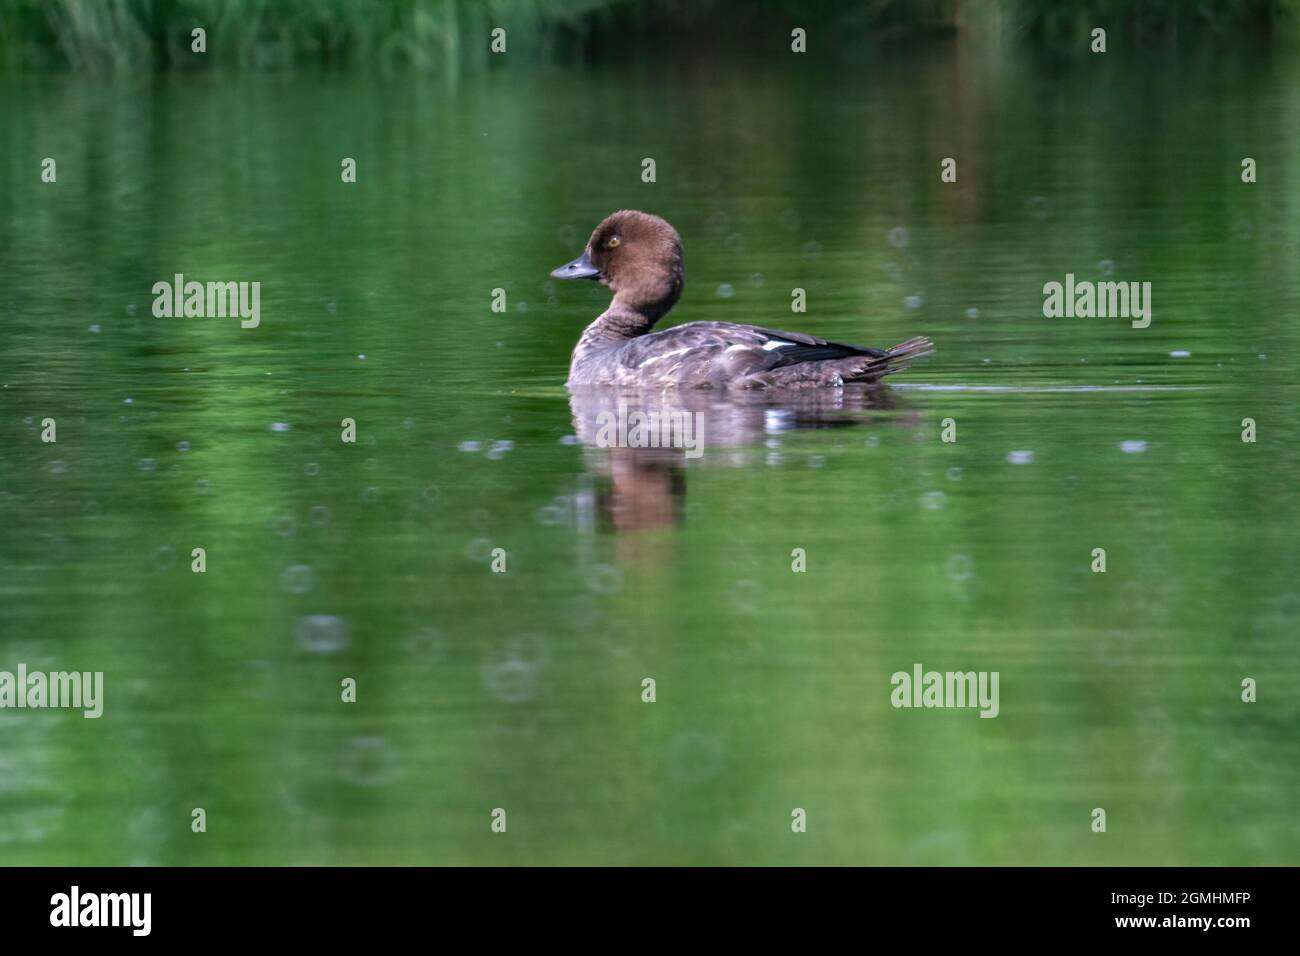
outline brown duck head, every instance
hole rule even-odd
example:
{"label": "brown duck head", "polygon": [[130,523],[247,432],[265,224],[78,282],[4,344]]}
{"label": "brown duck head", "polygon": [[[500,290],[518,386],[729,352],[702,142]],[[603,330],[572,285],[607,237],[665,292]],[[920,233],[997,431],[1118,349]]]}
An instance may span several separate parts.
{"label": "brown duck head", "polygon": [[552,278],[565,279],[591,278],[599,280],[614,292],[613,308],[626,308],[652,319],[657,319],[671,309],[681,295],[684,279],[682,249],[679,235],[668,222],[657,216],[633,210],[623,210],[610,215],[596,228],[582,255],[551,272]]}

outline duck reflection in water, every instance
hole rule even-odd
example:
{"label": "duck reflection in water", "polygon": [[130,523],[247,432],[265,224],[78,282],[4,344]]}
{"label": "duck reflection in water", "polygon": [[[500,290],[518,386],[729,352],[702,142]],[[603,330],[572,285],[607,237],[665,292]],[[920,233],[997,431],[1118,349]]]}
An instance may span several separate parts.
{"label": "duck reflection in water", "polygon": [[574,430],[583,447],[586,466],[592,485],[588,494],[580,495],[583,528],[621,533],[669,527],[684,523],[688,469],[761,467],[766,453],[763,444],[779,433],[797,429],[852,428],[874,423],[915,424],[920,417],[885,385],[847,385],[837,389],[789,390],[769,389],[737,392],[657,390],[605,387],[573,388],[570,399]]}

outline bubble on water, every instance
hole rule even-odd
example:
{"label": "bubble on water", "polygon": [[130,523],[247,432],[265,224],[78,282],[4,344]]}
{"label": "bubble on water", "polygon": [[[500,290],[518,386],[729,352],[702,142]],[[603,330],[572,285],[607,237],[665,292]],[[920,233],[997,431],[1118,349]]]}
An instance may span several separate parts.
{"label": "bubble on water", "polygon": [[441,491],[439,486],[431,484],[425,487],[422,493],[424,499],[431,502],[436,502],[440,500],[441,496]]}
{"label": "bubble on water", "polygon": [[308,518],[311,523],[316,526],[324,526],[330,522],[332,514],[330,509],[322,503],[311,507],[308,512]]}
{"label": "bubble on water", "polygon": [[137,469],[141,471],[150,472],[155,471],[158,464],[158,460],[154,458],[142,458],[137,463]]}
{"label": "bubble on water", "polygon": [[287,593],[300,595],[308,592],[313,589],[315,582],[315,573],[313,568],[307,565],[295,565],[285,568],[280,577],[280,588]]}
{"label": "bubble on water", "polygon": [[587,588],[595,594],[608,595],[618,592],[622,586],[622,574],[617,567],[607,564],[597,564],[591,568],[587,575]]}
{"label": "bubble on water", "polygon": [[512,637],[503,648],[499,649],[483,664],[481,671],[485,690],[494,697],[507,703],[520,703],[534,697],[543,667],[549,656],[545,640],[538,635],[526,634]]}
{"label": "bubble on water", "polygon": [[962,582],[968,580],[974,576],[973,560],[965,554],[954,554],[946,562],[945,570],[949,579],[955,582]]}
{"label": "bubble on water", "polygon": [[332,300],[326,303],[326,309],[329,313],[333,314],[337,312],[337,303]]}
{"label": "bubble on water", "polygon": [[910,240],[910,235],[909,230],[905,227],[900,225],[895,227],[888,232],[887,237],[890,245],[898,249],[904,249],[908,247]]}
{"label": "bubble on water", "polygon": [[462,452],[474,453],[480,451],[482,447],[482,442],[475,440],[463,440],[458,445],[458,449]]}
{"label": "bubble on water", "polygon": [[749,276],[748,281],[751,287],[763,287],[765,280],[763,273],[754,273]]}
{"label": "bubble on water", "polygon": [[466,547],[466,556],[471,560],[481,563],[485,563],[491,560],[491,553],[493,549],[493,545],[489,538],[477,538],[470,541]]}
{"label": "bubble on water", "polygon": [[807,466],[810,468],[818,469],[824,466],[826,460],[825,456],[818,454],[808,456],[807,461]]}
{"label": "bubble on water", "polygon": [[945,494],[941,491],[934,490],[924,493],[920,499],[922,506],[928,510],[939,510],[944,507],[946,500]]}
{"label": "bubble on water", "polygon": [[515,303],[515,310],[518,312],[528,312],[528,304],[526,300],[520,300]]}
{"label": "bubble on water", "polygon": [[590,614],[584,614],[583,617],[590,626],[591,631],[597,635],[597,639],[607,653],[614,657],[627,658],[639,649],[641,643],[638,633],[627,621],[598,618]]}
{"label": "bubble on water", "polygon": [[558,441],[563,445],[575,445],[580,444],[580,439],[575,435],[569,434],[561,437]]}
{"label": "bubble on water", "polygon": [[316,462],[309,462],[304,465],[303,472],[308,476],[316,476],[320,474],[321,468],[320,464]]}
{"label": "bubble on water", "polygon": [[128,303],[125,310],[128,315],[134,315],[137,309],[136,303]]}
{"label": "bubble on water", "polygon": [[88,327],[88,330],[92,333],[97,334],[101,332],[101,326],[97,324],[93,324]]}
{"label": "bubble on water", "polygon": [[1183,358],[1191,357],[1192,353],[1187,350],[1173,350],[1168,353],[1170,357]]}
{"label": "bubble on water", "polygon": [[1041,221],[1047,219],[1050,213],[1050,208],[1048,200],[1042,196],[1032,196],[1027,202],[1028,213],[1033,219]]}
{"label": "bubble on water", "polygon": [[908,309],[916,309],[921,307],[924,302],[924,296],[918,293],[915,293],[904,298],[903,303]]}
{"label": "bubble on water", "polygon": [[550,503],[539,508],[534,513],[535,518],[541,525],[554,526],[566,523],[570,516],[569,501],[563,498],[557,498]]}
{"label": "bubble on water", "polygon": [[1098,264],[1097,268],[1102,276],[1110,276],[1114,273],[1116,266],[1114,261],[1109,259],[1103,259]]}
{"label": "bubble on water", "polygon": [[67,469],[66,461],[58,460],[53,460],[47,463],[47,469],[51,475],[60,475],[66,473]]}
{"label": "bubble on water", "polygon": [[169,545],[163,545],[154,550],[151,556],[151,560],[156,569],[165,570],[175,566],[177,558],[176,551]]}
{"label": "bubble on water", "polygon": [[350,645],[350,627],[347,621],[338,616],[325,614],[314,614],[302,617],[297,622],[295,628],[295,638],[300,647],[313,653],[325,654],[338,652]]}
{"label": "bubble on water", "polygon": [[362,361],[365,361],[367,356],[363,353],[357,354],[357,358]]}
{"label": "bubble on water", "polygon": [[1034,452],[1031,450],[1014,450],[1007,453],[1006,460],[1010,463],[1020,465],[1032,463],[1034,459]]}
{"label": "bubble on water", "polygon": [[183,453],[188,452],[191,448],[191,442],[184,440],[180,440],[176,445],[177,450]]}
{"label": "bubble on water", "polygon": [[728,299],[734,296],[734,287],[729,283],[723,283],[718,286],[716,290],[716,294],[719,298]]}
{"label": "bubble on water", "polygon": [[762,587],[755,581],[747,579],[742,579],[733,584],[728,592],[728,599],[733,608],[748,614],[757,613],[761,602],[762,594]]}
{"label": "bubble on water", "polygon": [[361,492],[360,500],[364,503],[371,504],[379,502],[382,497],[382,490],[375,486],[368,486]]}
{"label": "bubble on water", "polygon": [[784,461],[784,457],[780,452],[772,451],[765,456],[765,464],[770,467],[776,467],[782,465]]}
{"label": "bubble on water", "polygon": [[789,231],[796,232],[801,228],[801,218],[796,210],[792,208],[787,208],[778,215],[778,222]]}
{"label": "bubble on water", "polygon": [[950,481],[960,481],[963,476],[963,469],[958,466],[954,466],[947,469],[946,476]]}
{"label": "bubble on water", "polygon": [[509,440],[494,441],[485,456],[491,460],[501,460],[510,451],[514,449],[514,442]]}
{"label": "bubble on water", "polygon": [[405,642],[406,651],[421,663],[438,664],[446,660],[448,653],[448,645],[446,637],[441,630],[435,627],[428,626],[417,629]]}
{"label": "bubble on water", "polygon": [[361,787],[376,788],[385,786],[396,777],[396,761],[389,746],[384,738],[379,736],[359,736],[348,741],[344,747],[341,757],[342,776],[350,783]]}
{"label": "bubble on water", "polygon": [[677,735],[669,745],[667,760],[670,774],[677,779],[689,783],[702,783],[714,778],[723,766],[724,746],[718,736],[688,730]]}
{"label": "bubble on water", "polygon": [[134,401],[132,397],[128,397],[123,400],[124,405],[125,404],[133,404],[133,400]]}
{"label": "bubble on water", "polygon": [[745,240],[743,235],[739,233],[732,233],[723,240],[723,246],[729,251],[735,253],[740,253],[744,251],[745,247]]}
{"label": "bubble on water", "polygon": [[880,440],[878,436],[874,435],[869,435],[864,441],[864,445],[871,448],[879,447]]}
{"label": "bubble on water", "polygon": [[213,484],[209,479],[196,479],[194,486],[195,492],[200,495],[205,495],[210,494],[213,488]]}
{"label": "bubble on water", "polygon": [[964,315],[970,319],[978,319],[980,315],[979,309],[975,307],[966,309]]}
{"label": "bubble on water", "polygon": [[512,658],[485,663],[482,668],[482,678],[485,689],[494,697],[507,703],[522,703],[535,695],[538,673],[536,668],[522,661]]}
{"label": "bubble on water", "polygon": [[807,259],[815,259],[821,255],[821,243],[814,241],[810,241],[803,244],[801,248],[801,255]]}
{"label": "bubble on water", "polygon": [[504,650],[506,655],[522,661],[536,667],[541,667],[549,661],[550,653],[547,640],[543,636],[533,633],[523,633],[509,637]]}
{"label": "bubble on water", "polygon": [[273,515],[270,522],[271,530],[276,534],[282,537],[291,537],[296,531],[297,527],[297,523],[294,517],[290,514],[281,512]]}
{"label": "bubble on water", "polygon": [[284,432],[288,432],[291,428],[290,424],[285,422],[274,422],[270,424],[269,429],[273,432],[281,433]]}
{"label": "bubble on water", "polygon": [[1124,440],[1119,446],[1121,451],[1126,453],[1133,454],[1144,452],[1148,446],[1146,441],[1142,440]]}

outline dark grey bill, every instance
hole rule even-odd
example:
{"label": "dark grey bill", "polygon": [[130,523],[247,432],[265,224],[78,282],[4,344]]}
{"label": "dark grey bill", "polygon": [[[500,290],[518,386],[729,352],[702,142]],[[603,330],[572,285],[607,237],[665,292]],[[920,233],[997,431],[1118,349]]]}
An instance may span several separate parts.
{"label": "dark grey bill", "polygon": [[584,250],[582,254],[570,262],[555,269],[550,273],[551,277],[559,279],[576,279],[585,278],[596,279],[600,274],[600,270],[594,266],[589,257],[588,252]]}

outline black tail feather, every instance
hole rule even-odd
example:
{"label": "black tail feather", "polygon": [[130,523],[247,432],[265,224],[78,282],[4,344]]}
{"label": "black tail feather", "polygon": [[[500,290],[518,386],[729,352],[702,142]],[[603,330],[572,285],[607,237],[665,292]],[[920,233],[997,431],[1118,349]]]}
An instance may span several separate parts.
{"label": "black tail feather", "polygon": [[934,353],[934,345],[928,337],[918,336],[897,345],[887,351],[887,366],[882,374],[889,374],[904,370],[909,367],[911,362],[917,359],[926,357]]}

